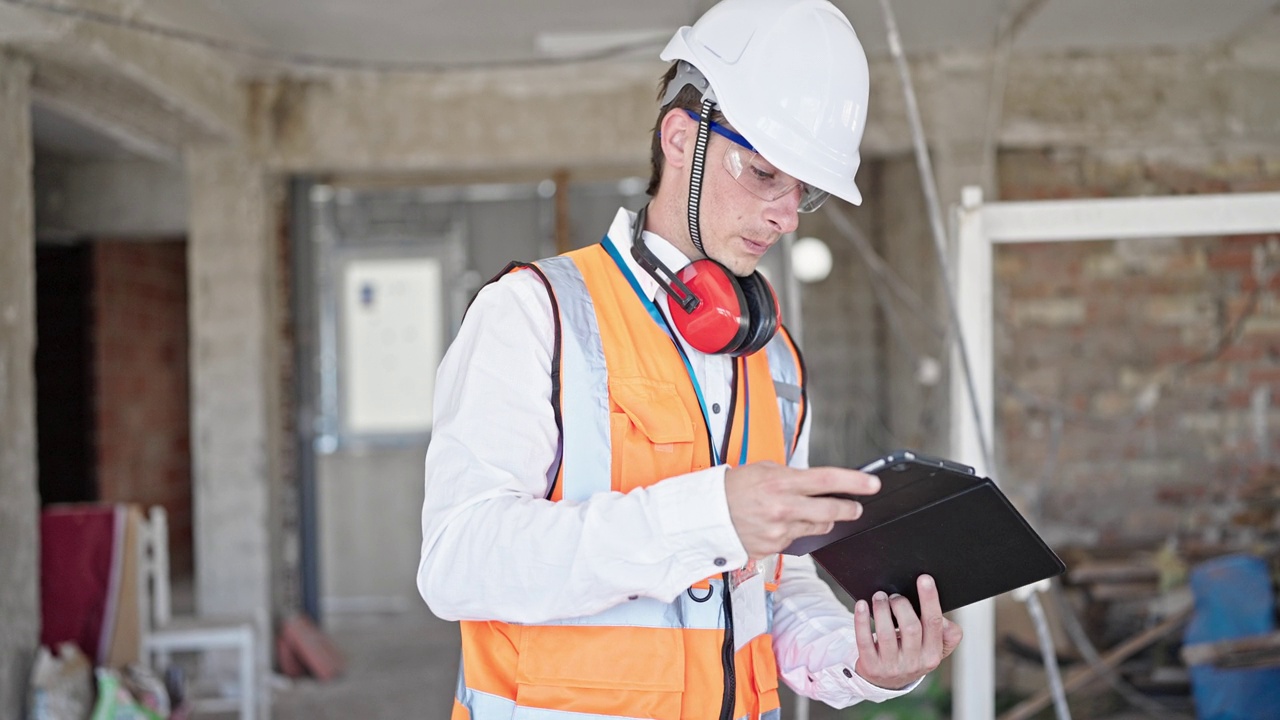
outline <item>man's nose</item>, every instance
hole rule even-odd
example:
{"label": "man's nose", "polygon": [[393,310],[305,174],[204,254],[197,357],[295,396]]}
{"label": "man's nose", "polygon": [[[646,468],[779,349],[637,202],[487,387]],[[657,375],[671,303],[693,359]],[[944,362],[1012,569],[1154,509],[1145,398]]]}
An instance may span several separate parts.
{"label": "man's nose", "polygon": [[766,204],[764,218],[776,232],[783,234],[793,232],[798,226],[798,209],[801,197],[801,187],[798,185],[782,196]]}

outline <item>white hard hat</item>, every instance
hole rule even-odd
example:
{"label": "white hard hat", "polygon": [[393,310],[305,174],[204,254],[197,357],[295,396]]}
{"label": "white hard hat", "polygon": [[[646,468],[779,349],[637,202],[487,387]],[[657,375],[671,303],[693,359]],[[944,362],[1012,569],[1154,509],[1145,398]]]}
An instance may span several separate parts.
{"label": "white hard hat", "polygon": [[862,200],[853,178],[860,164],[859,145],[865,128],[870,78],[865,53],[849,21],[828,0],[723,0],[706,12],[694,25],[679,29],[660,55],[666,61],[684,60],[699,70],[709,82],[719,109],[733,126],[770,162],[795,178],[856,204]]}

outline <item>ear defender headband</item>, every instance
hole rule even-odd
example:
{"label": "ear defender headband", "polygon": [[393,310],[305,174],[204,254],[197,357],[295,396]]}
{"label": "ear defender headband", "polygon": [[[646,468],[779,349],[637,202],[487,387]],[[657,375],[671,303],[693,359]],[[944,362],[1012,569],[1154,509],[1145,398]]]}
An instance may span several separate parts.
{"label": "ear defender headband", "polygon": [[757,271],[744,278],[737,277],[723,265],[709,258],[696,259],[677,272],[670,271],[645,245],[642,236],[648,206],[639,210],[633,230],[631,251],[634,259],[663,288],[670,318],[677,331],[695,349],[708,354],[727,354],[735,357],[750,355],[764,348],[776,333],[781,321],[777,297],[768,281]]}

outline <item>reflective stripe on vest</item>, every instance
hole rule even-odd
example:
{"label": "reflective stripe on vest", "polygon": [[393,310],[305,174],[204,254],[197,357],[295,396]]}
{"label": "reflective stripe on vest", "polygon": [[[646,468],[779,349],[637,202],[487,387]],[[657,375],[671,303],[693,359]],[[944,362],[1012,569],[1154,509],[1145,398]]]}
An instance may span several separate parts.
{"label": "reflective stripe on vest", "polygon": [[563,449],[562,458],[572,458],[572,462],[563,463],[562,496],[564,500],[583,501],[595,494],[611,490],[611,452],[607,369],[593,302],[578,268],[569,257],[561,256],[537,262],[551,284],[562,316],[556,319],[563,328],[561,352],[561,376],[571,378],[571,382],[562,382],[560,399],[564,429],[561,440]]}
{"label": "reflective stripe on vest", "polygon": [[796,360],[797,355],[793,350],[783,329],[765,347],[783,425],[787,461],[790,463],[799,439],[805,401],[804,392],[804,379]]}

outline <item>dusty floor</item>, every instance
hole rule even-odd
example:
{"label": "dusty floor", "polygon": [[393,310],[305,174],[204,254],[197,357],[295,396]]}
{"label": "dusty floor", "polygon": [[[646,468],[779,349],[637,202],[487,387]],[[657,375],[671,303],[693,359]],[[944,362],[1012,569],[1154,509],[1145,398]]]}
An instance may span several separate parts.
{"label": "dusty floor", "polygon": [[348,617],[332,622],[326,631],[341,650],[346,661],[346,674],[337,680],[323,684],[312,681],[300,681],[277,685],[273,694],[275,720],[398,720],[411,718],[429,720],[448,718],[455,686],[460,643],[456,625],[436,619],[424,607],[421,611],[392,615]]}

